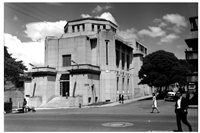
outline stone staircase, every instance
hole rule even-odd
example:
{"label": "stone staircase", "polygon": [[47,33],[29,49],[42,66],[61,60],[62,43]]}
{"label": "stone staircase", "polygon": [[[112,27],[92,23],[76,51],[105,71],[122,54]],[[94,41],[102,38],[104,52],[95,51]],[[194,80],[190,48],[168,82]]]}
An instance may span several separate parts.
{"label": "stone staircase", "polygon": [[42,104],[39,108],[56,108],[61,107],[59,108],[64,107],[69,107],[69,99],[66,99],[66,97],[55,97],[47,103],[46,104]]}
{"label": "stone staircase", "polygon": [[74,97],[68,97],[68,99],[65,98],[67,97],[55,97],[47,103],[46,104],[42,104],[39,108],[55,108],[70,107],[78,107],[81,102],[79,99],[80,98]]}

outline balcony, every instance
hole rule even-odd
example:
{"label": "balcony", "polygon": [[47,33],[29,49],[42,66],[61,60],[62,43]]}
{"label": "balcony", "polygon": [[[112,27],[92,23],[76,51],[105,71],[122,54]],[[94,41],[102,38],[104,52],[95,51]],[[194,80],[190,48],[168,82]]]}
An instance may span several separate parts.
{"label": "balcony", "polygon": [[29,72],[33,75],[31,76],[43,76],[50,75],[55,76],[56,74],[57,73],[55,68],[49,67],[36,67],[32,68]]}
{"label": "balcony", "polygon": [[186,50],[185,53],[186,56],[186,60],[189,60],[198,59],[198,51],[196,50]]}
{"label": "balcony", "polygon": [[198,17],[193,17],[189,18],[189,19],[191,26],[191,31],[198,31]]}
{"label": "balcony", "polygon": [[67,71],[71,73],[69,74],[74,74],[87,73],[100,74],[101,72],[99,67],[98,66],[94,66],[89,64],[81,64],[77,65],[73,65],[67,68],[69,69]]}
{"label": "balcony", "polygon": [[193,83],[198,82],[198,73],[194,73],[190,74],[187,74],[187,82]]}

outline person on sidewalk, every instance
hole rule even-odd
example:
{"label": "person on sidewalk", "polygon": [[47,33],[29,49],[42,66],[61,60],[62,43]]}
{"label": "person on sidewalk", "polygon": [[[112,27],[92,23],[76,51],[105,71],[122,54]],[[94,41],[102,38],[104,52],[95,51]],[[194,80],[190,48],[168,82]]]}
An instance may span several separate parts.
{"label": "person on sidewalk", "polygon": [[154,111],[154,109],[156,109],[158,114],[159,112],[160,114],[160,112],[157,106],[156,96],[155,93],[152,93],[153,96],[152,101],[152,111],[149,113],[153,113]]}
{"label": "person on sidewalk", "polygon": [[119,103],[121,103],[121,94],[119,94]]}
{"label": "person on sidewalk", "polygon": [[183,98],[181,92],[177,91],[179,92],[176,92],[177,100],[176,98],[175,107],[176,119],[177,123],[178,131],[182,131],[181,121],[186,125],[188,126],[190,133],[192,130],[192,128],[190,124],[187,120],[188,108],[188,101],[184,96]]}
{"label": "person on sidewalk", "polygon": [[26,107],[27,103],[26,99],[24,98],[22,109],[23,113],[26,113],[27,111]]}
{"label": "person on sidewalk", "polygon": [[66,92],[66,99],[68,99],[68,92]]}
{"label": "person on sidewalk", "polygon": [[124,95],[122,93],[121,97],[122,105],[124,102]]}

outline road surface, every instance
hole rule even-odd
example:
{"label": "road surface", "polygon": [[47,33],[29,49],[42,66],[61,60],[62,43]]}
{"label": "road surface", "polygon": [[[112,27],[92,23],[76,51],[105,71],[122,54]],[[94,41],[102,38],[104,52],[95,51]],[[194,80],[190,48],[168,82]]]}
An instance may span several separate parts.
{"label": "road surface", "polygon": [[[81,132],[90,131],[97,132],[101,131],[105,132],[114,131],[120,132],[125,131],[130,131],[134,132],[143,131],[141,132],[157,131],[161,132],[166,131],[172,132],[177,130],[176,121],[174,110],[174,102],[167,102],[163,100],[158,100],[158,108],[160,109],[160,113],[151,113],[151,100],[143,100],[139,101],[126,104],[121,104],[116,106],[110,107],[81,108],[59,109],[43,110],[39,110],[35,113],[15,114],[8,114],[4,116],[4,131],[8,132],[15,131],[20,132],[25,131],[27,132],[32,131],[36,132],[37,131],[43,132],[48,131],[54,132],[65,131],[71,131],[69,132],[77,131]],[[192,126],[194,131],[198,132],[198,110],[195,108],[190,108],[188,115],[188,120]],[[188,127],[182,124],[183,131],[188,131]]]}

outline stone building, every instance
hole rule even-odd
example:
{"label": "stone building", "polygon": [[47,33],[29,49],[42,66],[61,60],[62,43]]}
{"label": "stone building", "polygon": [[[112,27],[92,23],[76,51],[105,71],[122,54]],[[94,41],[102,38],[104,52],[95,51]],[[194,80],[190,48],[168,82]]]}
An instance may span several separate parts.
{"label": "stone building", "polygon": [[29,103],[35,106],[76,106],[80,103],[86,105],[97,102],[113,102],[118,101],[119,94],[123,94],[125,99],[132,99],[136,97],[140,97],[151,93],[151,90],[146,86],[138,85],[139,80],[137,75],[142,63],[142,59],[147,53],[147,48],[143,45],[133,39],[125,40],[117,34],[118,26],[110,21],[104,19],[94,18],[85,18],[66,22],[67,23],[64,28],[64,33],[60,38],[54,37],[46,37],[45,44],[45,67],[35,67],[30,71],[32,74],[32,80],[25,83],[25,94],[29,99]]}

